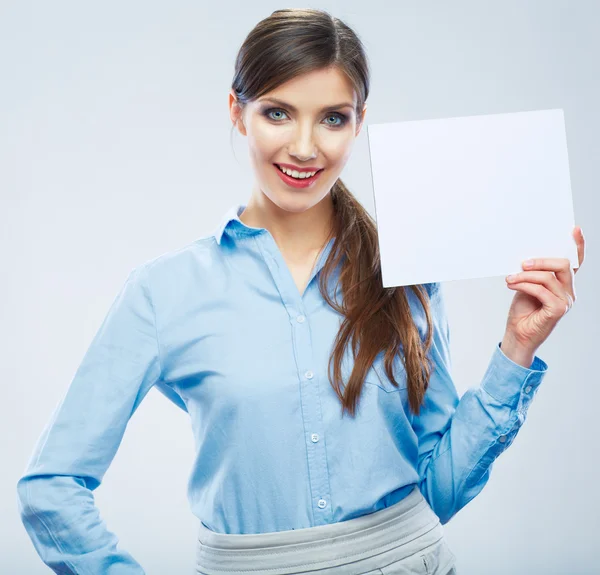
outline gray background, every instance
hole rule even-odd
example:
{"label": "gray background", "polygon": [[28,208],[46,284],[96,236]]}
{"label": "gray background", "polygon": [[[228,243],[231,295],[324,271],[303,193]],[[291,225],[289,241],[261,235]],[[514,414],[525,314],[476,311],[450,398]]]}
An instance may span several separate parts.
{"label": "gray background", "polygon": [[[0,410],[3,471],[0,475],[0,572],[34,575],[46,572],[18,518],[15,486],[35,443],[129,271],[147,259],[179,247],[212,231],[229,205],[247,199],[253,182],[245,141],[238,133],[231,150],[227,99],[235,55],[246,34],[261,19],[284,5],[279,2],[1,2],[0,6],[0,217],[2,270],[0,340],[3,399]],[[598,78],[600,3],[595,1],[397,2],[344,0],[309,5],[328,10],[354,27],[365,43],[373,69],[367,123],[557,108],[565,111],[575,218],[587,237],[587,259],[576,279],[577,303],[538,352],[550,368],[515,443],[496,461],[490,480],[482,492],[445,526],[448,540],[458,558],[460,574],[596,574],[600,502],[596,425],[599,396],[594,354],[599,343],[596,252],[599,218],[600,84]],[[186,488],[193,457],[192,433],[186,416],[153,389],[129,424],[122,446],[95,497],[105,521],[149,574],[193,573],[197,521],[187,507]],[[479,384],[496,344],[500,341],[513,292],[501,277],[446,283],[455,382],[459,393]],[[366,133],[363,129],[342,177],[370,212],[374,213]]]}

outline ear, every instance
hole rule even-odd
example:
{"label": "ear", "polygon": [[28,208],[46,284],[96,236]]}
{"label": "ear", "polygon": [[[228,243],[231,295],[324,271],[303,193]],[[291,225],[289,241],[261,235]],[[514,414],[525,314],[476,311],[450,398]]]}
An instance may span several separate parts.
{"label": "ear", "polygon": [[363,126],[367,108],[367,104],[365,104],[362,111],[360,115],[357,119],[356,136],[358,136]]}
{"label": "ear", "polygon": [[232,89],[229,94],[229,101],[230,117],[233,124],[237,126],[238,130],[242,135],[246,135],[246,130],[243,121],[242,110]]}

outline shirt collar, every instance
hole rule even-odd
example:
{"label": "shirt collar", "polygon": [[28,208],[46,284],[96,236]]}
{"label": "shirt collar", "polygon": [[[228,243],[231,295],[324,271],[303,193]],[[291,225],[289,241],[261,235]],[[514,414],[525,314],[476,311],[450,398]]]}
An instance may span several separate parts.
{"label": "shirt collar", "polygon": [[258,233],[262,230],[259,228],[253,228],[248,226],[241,221],[239,217],[246,207],[248,205],[244,203],[238,203],[231,206],[227,211],[213,234],[216,240],[217,244],[221,244],[223,234],[228,233],[233,234],[237,229],[246,235],[250,235],[253,233]]}
{"label": "shirt collar", "polygon": [[[238,237],[243,236],[247,237],[258,234],[266,230],[263,228],[256,228],[248,226],[240,220],[240,216],[247,206],[247,203],[236,203],[227,210],[217,228],[212,234],[220,246],[224,234]],[[317,263],[317,269],[320,269],[321,265],[327,257],[333,245],[335,238],[331,238],[322,251]]]}

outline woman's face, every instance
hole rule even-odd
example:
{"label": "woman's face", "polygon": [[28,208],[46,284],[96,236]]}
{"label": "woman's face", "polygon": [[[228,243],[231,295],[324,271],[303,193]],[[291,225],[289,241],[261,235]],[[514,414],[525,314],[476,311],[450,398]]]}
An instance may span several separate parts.
{"label": "woman's face", "polygon": [[[291,80],[248,104],[240,114],[233,91],[229,95],[231,118],[242,134],[248,137],[249,152],[256,179],[255,191],[261,190],[274,204],[287,211],[298,212],[304,211],[317,204],[328,194],[349,158],[355,139],[362,127],[366,104],[360,117],[355,116],[356,94],[349,79],[336,67],[311,72]],[[320,171],[315,177],[297,179],[283,174],[278,166],[283,166],[302,172]]]}

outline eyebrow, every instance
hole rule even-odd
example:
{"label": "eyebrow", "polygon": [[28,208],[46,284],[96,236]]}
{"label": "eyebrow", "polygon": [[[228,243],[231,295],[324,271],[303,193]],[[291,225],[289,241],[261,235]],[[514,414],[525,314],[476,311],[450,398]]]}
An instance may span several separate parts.
{"label": "eyebrow", "polygon": [[[259,102],[263,102],[268,101],[272,102],[278,105],[289,109],[293,112],[297,112],[297,108],[290,104],[276,98],[269,97],[259,100]],[[352,104],[344,102],[336,105],[326,106],[319,111],[324,112],[346,107],[355,108]]]}

